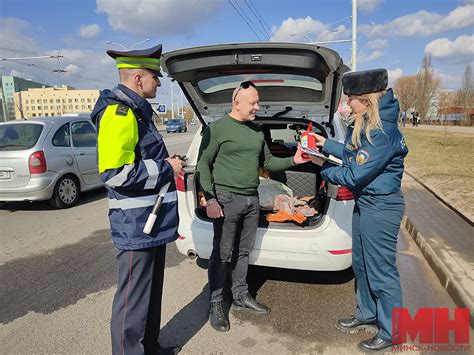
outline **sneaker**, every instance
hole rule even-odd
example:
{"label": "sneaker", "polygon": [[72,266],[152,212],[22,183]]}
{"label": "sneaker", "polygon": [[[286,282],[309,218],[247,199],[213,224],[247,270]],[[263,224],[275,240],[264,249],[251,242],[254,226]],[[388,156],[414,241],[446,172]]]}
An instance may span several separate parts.
{"label": "sneaker", "polygon": [[255,299],[251,296],[249,292],[246,292],[237,299],[234,299],[233,302],[232,309],[237,311],[241,311],[243,310],[262,315],[266,315],[270,313],[270,309],[265,305],[260,303]]}

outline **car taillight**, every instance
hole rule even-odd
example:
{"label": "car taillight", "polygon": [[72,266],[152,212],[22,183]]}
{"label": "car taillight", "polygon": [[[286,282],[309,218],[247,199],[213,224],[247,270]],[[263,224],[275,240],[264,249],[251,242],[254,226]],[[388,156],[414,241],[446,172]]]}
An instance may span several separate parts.
{"label": "car taillight", "polygon": [[29,163],[29,170],[30,174],[40,174],[45,173],[47,169],[45,156],[43,151],[39,151],[32,153],[29,158],[28,165]]}
{"label": "car taillight", "polygon": [[338,188],[338,192],[336,198],[337,202],[338,201],[352,200],[354,198],[352,192],[346,187],[342,186]]}
{"label": "car taillight", "polygon": [[179,191],[184,192],[185,190],[184,172],[181,172],[175,179],[175,183],[177,191]]}

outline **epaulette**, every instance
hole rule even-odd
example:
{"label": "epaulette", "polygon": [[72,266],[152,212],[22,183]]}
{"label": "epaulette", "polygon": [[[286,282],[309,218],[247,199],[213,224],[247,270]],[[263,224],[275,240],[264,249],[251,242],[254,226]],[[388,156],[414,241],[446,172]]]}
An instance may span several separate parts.
{"label": "epaulette", "polygon": [[119,116],[126,116],[128,112],[129,107],[126,105],[122,103],[119,103],[116,109],[115,114]]}

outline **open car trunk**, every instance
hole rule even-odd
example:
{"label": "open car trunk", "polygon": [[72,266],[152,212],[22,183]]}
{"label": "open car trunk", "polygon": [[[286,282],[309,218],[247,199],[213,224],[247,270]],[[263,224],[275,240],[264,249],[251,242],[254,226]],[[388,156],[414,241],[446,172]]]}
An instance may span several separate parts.
{"label": "open car trunk", "polygon": [[[310,163],[295,166],[288,170],[275,172],[261,171],[261,184],[259,188],[260,202],[260,218],[259,227],[285,228],[289,229],[307,227],[313,227],[319,224],[328,210],[329,200],[328,193],[330,186],[325,185],[320,174],[320,167]],[[301,132],[307,128],[308,121],[304,119],[288,119],[276,121],[257,117],[254,122],[260,125],[264,133],[266,142],[273,156],[282,158],[294,156],[300,138]],[[307,206],[316,210],[315,214],[306,216],[306,220],[302,222],[291,220],[279,222],[270,222],[266,219],[267,214],[278,212],[277,206],[270,207],[268,203],[271,195],[262,196],[263,191],[261,186],[265,184],[264,180],[273,184],[283,183],[286,190],[291,190],[291,196],[300,201],[305,201]],[[200,190],[199,181],[194,181],[193,185],[196,189],[197,202],[195,200],[196,214],[200,219],[210,221],[203,206],[203,195]],[[319,124],[313,122],[313,131],[327,137],[326,129]]]}

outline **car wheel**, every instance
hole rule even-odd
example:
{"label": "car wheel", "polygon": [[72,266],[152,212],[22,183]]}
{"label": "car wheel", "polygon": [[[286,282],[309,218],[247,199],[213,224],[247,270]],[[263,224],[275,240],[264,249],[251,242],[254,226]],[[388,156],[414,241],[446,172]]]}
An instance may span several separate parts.
{"label": "car wheel", "polygon": [[60,178],[56,184],[54,191],[53,196],[50,201],[51,206],[59,209],[68,208],[74,206],[77,202],[79,198],[80,190],[79,184],[77,180],[74,176],[70,175],[65,175]]}

